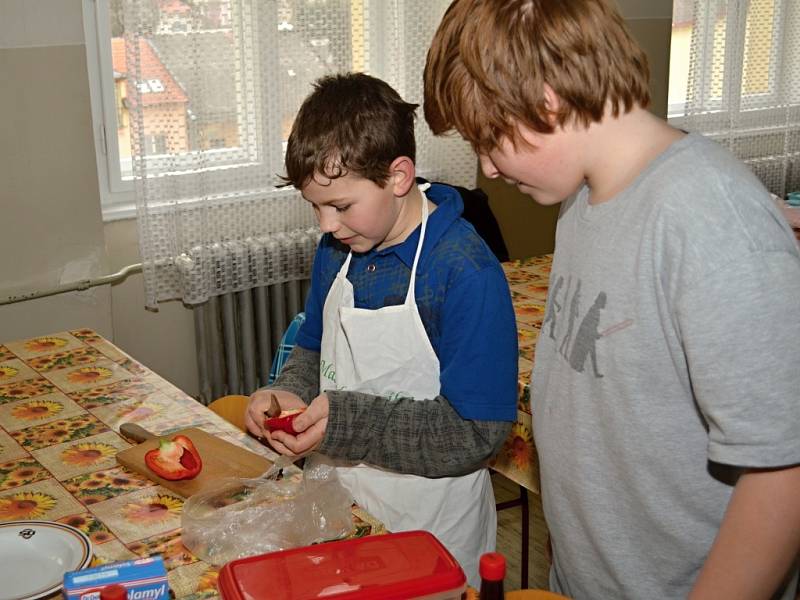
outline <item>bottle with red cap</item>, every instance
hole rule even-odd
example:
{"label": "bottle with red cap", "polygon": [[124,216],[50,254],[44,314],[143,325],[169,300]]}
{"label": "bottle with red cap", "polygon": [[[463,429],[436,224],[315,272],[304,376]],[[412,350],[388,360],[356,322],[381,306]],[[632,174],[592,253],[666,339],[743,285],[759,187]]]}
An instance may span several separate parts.
{"label": "bottle with red cap", "polygon": [[504,580],[506,569],[506,561],[502,554],[496,552],[484,553],[480,558],[479,567],[479,574],[481,578],[481,585],[479,593],[480,600],[503,600],[504,596]]}

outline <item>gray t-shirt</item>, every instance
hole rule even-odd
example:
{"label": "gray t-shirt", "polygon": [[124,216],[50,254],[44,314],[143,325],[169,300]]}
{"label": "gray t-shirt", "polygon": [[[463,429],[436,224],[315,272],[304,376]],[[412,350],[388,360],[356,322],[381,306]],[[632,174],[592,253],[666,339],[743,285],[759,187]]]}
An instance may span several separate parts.
{"label": "gray t-shirt", "polygon": [[546,316],[538,341],[532,384],[534,434],[540,458],[544,510],[553,541],[554,559],[550,585],[572,598],[685,599],[698,574],[718,530],[735,483],[736,467],[768,467],[800,464],[800,255],[792,233],[759,181],[722,147],[697,135],[687,135],[654,160],[625,191],[606,203],[590,206],[586,187],[561,207]]}

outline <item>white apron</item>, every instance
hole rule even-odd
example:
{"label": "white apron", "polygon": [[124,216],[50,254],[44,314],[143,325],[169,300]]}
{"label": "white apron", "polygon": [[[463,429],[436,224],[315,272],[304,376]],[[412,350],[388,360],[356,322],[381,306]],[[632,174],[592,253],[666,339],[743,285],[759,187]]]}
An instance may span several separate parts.
{"label": "white apron", "polygon": [[[389,397],[411,397],[421,401],[435,397],[440,393],[439,362],[425,331],[415,300],[415,275],[426,231],[428,206],[422,186],[422,225],[405,303],[373,310],[355,308],[353,287],[346,277],[352,256],[351,251],[331,287],[324,304],[320,372],[320,390],[335,389],[364,392]],[[458,477],[429,478],[392,472],[362,464],[354,466],[338,466],[336,472],[357,503],[383,522],[391,532],[417,529],[427,530],[436,535],[460,563],[472,586],[479,587],[478,562],[480,554],[494,550],[496,541],[496,507],[489,473],[486,468]]]}

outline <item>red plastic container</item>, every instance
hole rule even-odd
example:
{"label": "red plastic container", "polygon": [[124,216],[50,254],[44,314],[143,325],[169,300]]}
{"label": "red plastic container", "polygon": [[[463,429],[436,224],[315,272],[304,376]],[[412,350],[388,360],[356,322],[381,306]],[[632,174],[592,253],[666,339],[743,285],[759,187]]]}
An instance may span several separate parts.
{"label": "red plastic container", "polygon": [[331,542],[234,560],[224,565],[219,574],[218,587],[223,600],[308,600],[322,598],[329,600],[459,600],[466,589],[466,577],[460,566],[452,556],[432,534],[422,531],[412,531]]}

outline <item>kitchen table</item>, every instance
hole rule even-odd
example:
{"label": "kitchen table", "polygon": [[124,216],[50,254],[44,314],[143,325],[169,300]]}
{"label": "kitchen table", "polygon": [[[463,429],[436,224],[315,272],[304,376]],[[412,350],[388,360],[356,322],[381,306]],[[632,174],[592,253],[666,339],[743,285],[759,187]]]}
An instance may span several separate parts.
{"label": "kitchen table", "polygon": [[539,476],[538,461],[532,433],[532,419],[530,385],[535,346],[544,318],[552,254],[502,263],[510,288],[518,328],[519,364],[517,410],[517,419],[505,444],[491,464],[493,469],[528,490],[539,493]]}
{"label": "kitchen table", "polygon": [[[276,455],[90,329],[80,329],[0,344],[0,521],[37,519],[67,523],[85,532],[93,542],[94,564],[158,554],[165,558],[170,586],[177,598],[197,600],[216,597],[217,570],[191,554],[181,543],[180,519],[184,498],[118,465],[114,455],[131,444],[119,434],[119,424],[132,421],[155,433],[164,434],[186,427],[197,427],[273,459]],[[364,511],[353,506],[354,537],[385,532],[382,524]]]}

